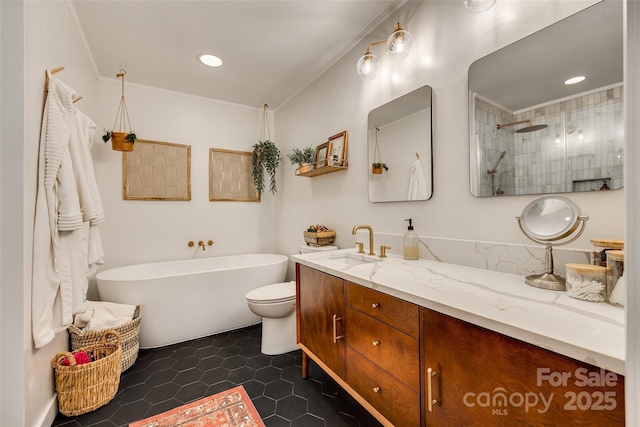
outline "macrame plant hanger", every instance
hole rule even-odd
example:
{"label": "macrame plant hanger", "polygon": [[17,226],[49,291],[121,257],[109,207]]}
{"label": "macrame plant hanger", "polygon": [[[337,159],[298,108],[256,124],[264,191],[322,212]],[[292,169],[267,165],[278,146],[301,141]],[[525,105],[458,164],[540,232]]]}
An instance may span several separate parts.
{"label": "macrame plant hanger", "polygon": [[133,151],[133,145],[137,137],[132,130],[125,98],[125,85],[124,83],[126,72],[122,67],[117,74],[116,77],[122,79],[121,88],[121,97],[113,127],[110,136],[112,140],[112,149],[118,151]]}
{"label": "macrame plant hanger", "polygon": [[372,174],[382,174],[382,169],[386,166],[382,163],[380,153],[378,142],[378,137],[379,129],[376,125],[375,130],[375,139],[374,154],[372,166]]}
{"label": "macrame plant hanger", "polygon": [[[270,141],[271,139],[269,124],[267,112],[269,106],[265,103],[263,106],[263,113],[262,124],[260,140],[262,142],[266,141]],[[265,139],[266,135],[267,136],[269,137]]]}

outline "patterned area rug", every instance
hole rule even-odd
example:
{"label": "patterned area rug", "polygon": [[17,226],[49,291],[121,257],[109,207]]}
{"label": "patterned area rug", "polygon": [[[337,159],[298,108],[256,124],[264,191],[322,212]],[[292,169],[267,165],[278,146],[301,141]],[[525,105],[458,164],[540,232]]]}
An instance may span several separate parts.
{"label": "patterned area rug", "polygon": [[167,427],[171,426],[192,427],[265,427],[255,407],[248,396],[243,386],[238,386],[217,394],[179,407],[146,419],[129,424],[129,427]]}

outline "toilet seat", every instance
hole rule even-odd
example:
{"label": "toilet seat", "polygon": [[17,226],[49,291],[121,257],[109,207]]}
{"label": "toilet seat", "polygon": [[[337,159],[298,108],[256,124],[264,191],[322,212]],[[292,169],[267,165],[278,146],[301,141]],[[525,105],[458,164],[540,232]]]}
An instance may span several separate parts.
{"label": "toilet seat", "polygon": [[246,294],[246,298],[248,302],[256,304],[271,304],[295,300],[296,294],[295,281],[291,281],[264,286],[253,290]]}

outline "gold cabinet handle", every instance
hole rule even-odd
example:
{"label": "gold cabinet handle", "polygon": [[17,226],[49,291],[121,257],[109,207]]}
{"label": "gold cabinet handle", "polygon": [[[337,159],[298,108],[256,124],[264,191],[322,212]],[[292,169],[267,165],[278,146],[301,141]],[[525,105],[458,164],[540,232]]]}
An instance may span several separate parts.
{"label": "gold cabinet handle", "polygon": [[373,346],[377,346],[381,343],[377,340],[375,341],[373,341],[372,344]]}
{"label": "gold cabinet handle", "polygon": [[380,391],[380,387],[374,387],[373,390],[375,393],[379,393]]}
{"label": "gold cabinet handle", "polygon": [[433,399],[432,377],[438,374],[429,367],[427,370],[427,398],[428,410],[429,412],[433,412],[433,405],[437,404],[439,402],[435,399]]}
{"label": "gold cabinet handle", "polygon": [[344,337],[344,335],[337,336],[337,321],[341,321],[342,319],[343,318],[338,318],[337,315],[333,315],[332,317],[333,333],[333,343],[336,344],[338,339],[340,339]]}
{"label": "gold cabinet handle", "polygon": [[372,306],[372,308],[379,308],[380,306],[380,304],[378,303],[373,303]]}

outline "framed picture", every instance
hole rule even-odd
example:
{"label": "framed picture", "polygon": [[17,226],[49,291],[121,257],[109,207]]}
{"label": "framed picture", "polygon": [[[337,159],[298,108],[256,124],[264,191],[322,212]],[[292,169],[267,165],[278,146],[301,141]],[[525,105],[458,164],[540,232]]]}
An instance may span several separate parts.
{"label": "framed picture", "polygon": [[317,146],[316,150],[315,165],[316,168],[327,166],[327,162],[330,144],[330,142],[326,142]]}
{"label": "framed picture", "polygon": [[252,152],[247,152],[222,149],[210,148],[209,165],[209,201],[226,201],[259,202],[260,196],[253,182],[252,175]]}
{"label": "framed picture", "polygon": [[123,199],[128,200],[158,200],[187,201],[191,200],[191,146],[187,145],[137,139],[133,151],[123,153]]}
{"label": "framed picture", "polygon": [[346,166],[346,154],[348,138],[348,133],[346,130],[330,137],[329,139],[331,152],[330,152],[329,156],[328,164],[334,166]]}

